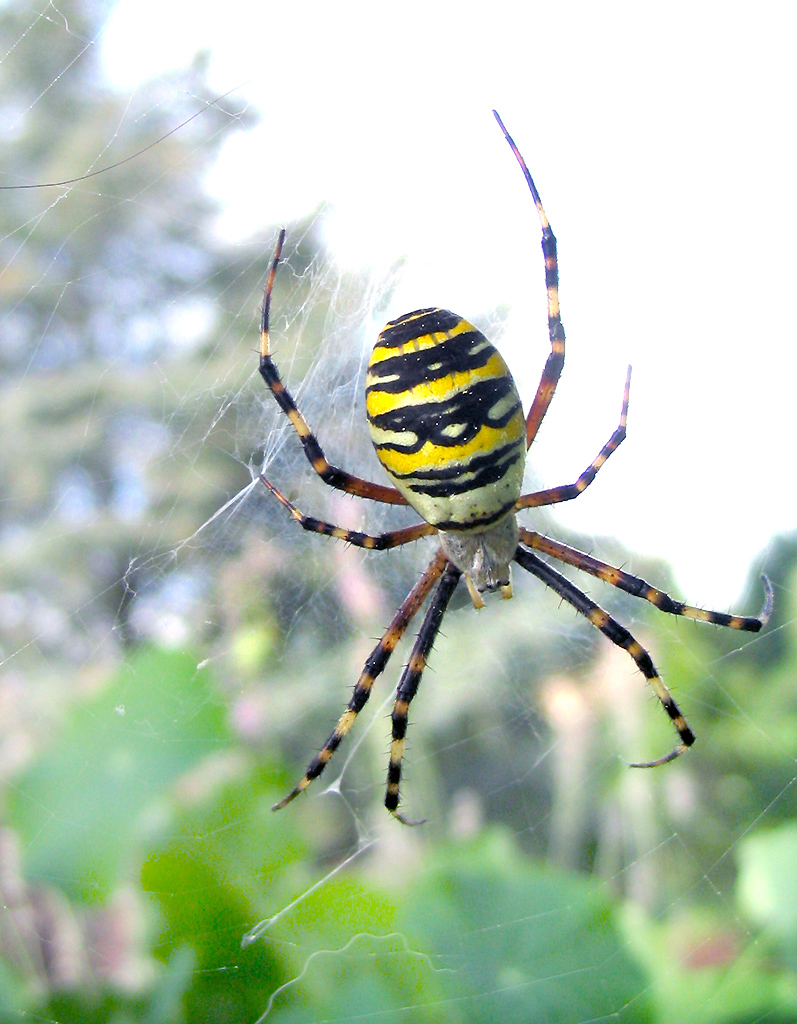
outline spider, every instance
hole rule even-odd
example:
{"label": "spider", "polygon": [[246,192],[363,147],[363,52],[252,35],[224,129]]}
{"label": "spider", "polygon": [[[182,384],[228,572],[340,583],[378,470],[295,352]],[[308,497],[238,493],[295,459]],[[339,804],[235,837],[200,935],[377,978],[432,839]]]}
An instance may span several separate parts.
{"label": "spider", "polygon": [[638,577],[518,524],[517,512],[572,500],[584,491],[625,438],[630,385],[630,366],[626,378],[619,425],[576,482],[521,495],[526,453],[535,438],[555,391],[564,364],[565,338],[559,309],[557,243],[527,165],[496,111],[492,112],[525,178],[541,223],[551,349],[529,412],[525,417],[516,385],[502,356],[480,331],[454,313],[436,307],[416,310],[388,323],[378,338],[369,360],[366,382],[366,415],[377,456],[393,486],[369,482],[331,464],[280,377],[271,355],[269,316],[272,291],[286,233],[281,230],[266,284],[262,310],[259,372],[298,435],[311,466],[327,485],[352,495],[394,505],[410,505],[423,520],[414,526],[374,535],[354,531],[305,515],[261,473],[260,481],[304,529],[368,549],[385,550],[436,534],[439,548],[366,661],[346,709],[297,786],[272,809],[282,809],[321,774],[369,698],[373,686],[411,622],[429,596],[433,595],[397,688],[384,805],[401,823],[412,824],[399,810],[399,795],[408,713],[452,595],[463,575],[475,608],[483,607],[483,592],[500,590],[504,598],[511,598],[510,563],[514,561],[569,603],[617,646],[626,650],[657,696],[678,734],[678,743],[669,754],[631,767],[655,767],[675,759],[694,743],[694,735],[646,651],[628,631],[536,552],[585,572],[650,603],[665,612],[752,633],[760,630],[770,616],[773,600],[771,582],[764,576],[765,602],[758,618],[737,616],[690,606],[674,599]]}

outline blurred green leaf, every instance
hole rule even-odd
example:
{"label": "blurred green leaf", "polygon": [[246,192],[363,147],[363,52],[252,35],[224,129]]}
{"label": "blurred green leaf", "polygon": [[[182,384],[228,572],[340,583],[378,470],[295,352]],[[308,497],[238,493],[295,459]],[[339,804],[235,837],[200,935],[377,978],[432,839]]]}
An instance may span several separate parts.
{"label": "blurred green leaf", "polygon": [[339,938],[306,953],[297,965],[297,983],[278,995],[274,1005],[280,1020],[297,1024],[342,1017],[367,1019],[399,1010],[415,1022],[480,1024],[551,1023],[607,1019],[626,1024],[650,1024],[654,1018],[646,996],[646,978],[627,952],[626,944],[616,924],[616,908],[598,886],[575,875],[528,863],[503,833],[492,831],[471,845],[451,846],[437,851],[430,862],[413,862],[409,873],[397,872],[393,880],[414,879],[396,892],[397,910],[392,928],[386,919],[382,929],[364,928],[355,908],[359,902],[336,885],[323,888],[318,904],[334,902],[341,925]]}
{"label": "blurred green leaf", "polygon": [[8,797],[8,821],[24,838],[26,876],[51,883],[57,879],[65,892],[75,899],[100,900],[107,896],[126,873],[137,866],[147,828],[157,826],[167,809],[170,789],[177,779],[209,754],[227,747],[226,713],[208,683],[207,675],[188,654],[149,649],[134,654],[97,698],[73,704],[61,733],[16,783]]}
{"label": "blurred green leaf", "polygon": [[738,856],[739,870],[737,893],[739,903],[747,917],[759,927],[768,931],[777,941],[786,961],[793,970],[797,970],[797,824],[787,824],[773,830],[746,837],[740,844]]}
{"label": "blurred green leaf", "polygon": [[451,1019],[481,1024],[539,1021],[551,1024],[608,1018],[623,1024],[644,1024],[653,1020],[643,973],[629,956],[615,920],[615,906],[603,893],[601,887],[578,876],[527,862],[501,832],[486,833],[474,846],[439,852],[433,867],[408,892],[399,924],[413,945],[426,951],[435,967],[435,984],[444,1000],[450,1000]]}

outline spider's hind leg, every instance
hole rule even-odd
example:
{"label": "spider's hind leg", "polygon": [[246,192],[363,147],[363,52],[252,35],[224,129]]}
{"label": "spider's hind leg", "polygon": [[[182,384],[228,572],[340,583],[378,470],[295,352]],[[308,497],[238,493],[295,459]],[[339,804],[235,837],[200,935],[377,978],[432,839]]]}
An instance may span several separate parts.
{"label": "spider's hind leg", "polygon": [[516,511],[526,508],[543,506],[561,503],[576,498],[593,482],[601,468],[626,437],[627,418],[630,393],[631,366],[627,371],[620,420],[608,441],[603,446],[595,458],[574,483],[546,489],[521,496],[515,506]]}
{"label": "spider's hind leg", "polygon": [[268,491],[281,503],[304,530],[339,539],[358,547],[373,550],[385,550],[403,545],[437,532],[435,527],[424,522],[405,528],[374,535],[348,529],[316,518],[303,513],[286,497],[261,473],[259,479]]}
{"label": "spider's hind leg", "polygon": [[524,159],[497,112],[493,110],[494,116],[522,171],[536,207],[541,224],[547,298],[549,335],[551,350],[548,356],[538,388],[526,419],[526,437],[527,449],[532,444],[552,399],[562,372],[565,356],[565,335],[560,313],[559,296],[557,243],[546,214],[539,194]]}
{"label": "spider's hind leg", "polygon": [[290,421],[301,441],[307,458],[314,470],[326,484],[342,491],[384,503],[406,505],[407,501],[397,489],[368,481],[353,475],[329,462],[319,442],[299,410],[293,397],[281,379],[271,354],[270,331],[270,316],[271,296],[286,234],[284,227],[280,233],[265,287],[261,316],[259,372],[284,413]]}

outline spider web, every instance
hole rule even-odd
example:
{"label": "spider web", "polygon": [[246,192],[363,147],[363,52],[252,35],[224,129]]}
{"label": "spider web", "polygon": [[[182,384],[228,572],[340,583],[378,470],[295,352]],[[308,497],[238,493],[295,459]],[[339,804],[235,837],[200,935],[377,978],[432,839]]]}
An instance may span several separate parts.
{"label": "spider web", "polygon": [[[490,26],[411,7],[387,28],[367,6],[304,15],[227,5],[222,24],[186,6],[46,3],[1,7],[4,139],[2,265],[5,444],[0,599],[0,1020],[306,1021],[787,1022],[795,1019],[794,763],[795,544],[786,447],[793,264],[793,154],[781,141],[795,82],[777,16],[728,13],[722,27],[691,12],[687,38],[676,5],[661,26],[622,5],[539,14],[534,50],[514,14],[497,6]],[[332,461],[378,481],[364,419],[362,384],[369,348],[386,319],[434,303],[460,311],[500,344],[528,405],[548,350],[537,215],[488,110],[496,106],[528,159],[559,240],[568,365],[532,455],[528,487],[573,481],[617,424],[626,362],[634,364],[628,439],[578,502],[523,521],[702,605],[755,614],[764,570],[775,583],[776,614],[762,635],[737,635],[666,616],[588,578],[576,581],[648,646],[699,737],[694,752],[657,772],[630,772],[625,765],[669,750],[673,732],[631,661],[530,578],[515,574],[515,598],[474,613],[464,588],[456,594],[411,713],[402,807],[426,825],[403,829],[382,808],[392,694],[409,645],[405,642],[322,780],[277,816],[269,807],[293,785],[335,721],[371,648],[433,552],[431,541],[378,555],[300,532],[255,480],[260,467],[306,512],[373,533],[415,521],[410,512],[352,500],[321,485],[256,372],[258,308],[278,225],[289,231],[272,307],[276,362]]]}

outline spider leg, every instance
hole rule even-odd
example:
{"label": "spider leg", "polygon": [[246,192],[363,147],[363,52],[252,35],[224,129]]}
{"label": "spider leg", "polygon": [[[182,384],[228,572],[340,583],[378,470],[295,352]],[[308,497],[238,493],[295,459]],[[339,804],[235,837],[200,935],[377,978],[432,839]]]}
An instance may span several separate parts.
{"label": "spider leg", "polygon": [[596,457],[578,478],[575,483],[556,487],[521,496],[514,507],[516,511],[525,508],[555,504],[573,499],[585,490],[594,480],[598,472],[610,456],[619,446],[626,437],[627,414],[630,394],[631,367],[629,365],[626,379],[620,421],[610,438],[604,445]]}
{"label": "spider leg", "polygon": [[409,820],[398,811],[400,783],[410,702],[416,694],[434,642],[439,631],[445,611],[461,575],[461,571],[449,562],[432,601],[426,613],[408,662],[403,672],[397,688],[397,696],[392,715],[392,738],[384,805],[402,824],[415,825],[423,822]]}
{"label": "spider leg", "polygon": [[300,412],[292,396],[282,381],[271,357],[269,326],[271,295],[286,233],[283,228],[280,233],[266,283],[262,310],[259,372],[298,435],[303,445],[305,454],[316,473],[330,486],[348,493],[386,503],[397,504],[407,504],[406,499],[394,488],[361,479],[329,463],[318,441]]}
{"label": "spider leg", "polygon": [[422,522],[410,527],[375,535],[366,534],[359,531],[349,530],[304,514],[291,502],[263,475],[259,473],[259,478],[264,485],[288,511],[304,530],[340,539],[357,547],[376,550],[383,550],[400,546],[437,532],[436,528],[428,523]]}
{"label": "spider leg", "polygon": [[415,615],[449,563],[442,551],[438,550],[436,555],[403,602],[381,639],[367,659],[346,709],[340,717],[336,726],[317,755],[310,763],[303,778],[288,795],[273,806],[272,810],[279,810],[290,802],[321,774],[339,745],[354,723],[357,715],[368,701],[375,680],[384,670],[395,648]]}
{"label": "spider leg", "polygon": [[493,114],[523,173],[537,209],[542,228],[542,246],[544,259],[547,296],[549,332],[551,351],[547,359],[539,385],[526,420],[527,449],[531,445],[538,431],[552,398],[562,371],[565,355],[565,335],[560,315],[558,288],[558,268],[556,239],[551,229],[538,192],[523,158],[496,111]]}
{"label": "spider leg", "polygon": [[557,593],[602,632],[611,642],[627,651],[652,688],[677,731],[681,741],[669,754],[652,761],[632,764],[631,767],[655,767],[675,759],[694,743],[695,737],[680,710],[654,666],[649,654],[627,630],[590,599],[562,575],[533,553],[519,546],[515,555],[515,561]]}
{"label": "spider leg", "polygon": [[526,545],[586,572],[626,592],[649,602],[664,612],[743,631],[759,632],[769,619],[773,604],[773,589],[768,577],[763,576],[765,595],[764,607],[758,617],[742,617],[695,607],[673,599],[663,592],[653,587],[642,579],[612,566],[576,549],[542,536],[537,533],[520,528],[520,540]]}

